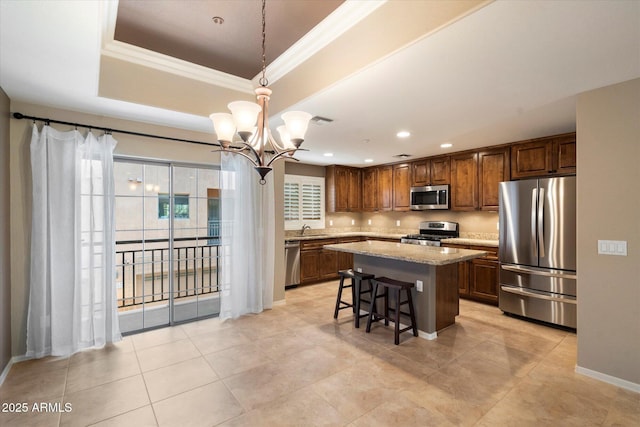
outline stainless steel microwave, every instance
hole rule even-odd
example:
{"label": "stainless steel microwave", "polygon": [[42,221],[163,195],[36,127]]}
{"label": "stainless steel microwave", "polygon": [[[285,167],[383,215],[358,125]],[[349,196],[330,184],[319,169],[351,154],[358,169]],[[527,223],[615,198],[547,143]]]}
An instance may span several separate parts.
{"label": "stainless steel microwave", "polygon": [[450,189],[449,185],[438,185],[436,186],[411,187],[410,192],[410,208],[414,210],[449,209],[449,195]]}

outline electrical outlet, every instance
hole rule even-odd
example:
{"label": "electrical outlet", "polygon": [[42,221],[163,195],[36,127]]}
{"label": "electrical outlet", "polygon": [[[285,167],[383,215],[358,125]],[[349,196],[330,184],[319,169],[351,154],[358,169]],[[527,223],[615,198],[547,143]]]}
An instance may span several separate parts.
{"label": "electrical outlet", "polygon": [[352,218],[351,223],[352,226],[355,225],[355,220],[353,219]]}
{"label": "electrical outlet", "polygon": [[368,225],[372,225],[372,221],[370,218],[368,221]]}
{"label": "electrical outlet", "polygon": [[598,240],[598,254],[608,255],[627,256],[627,241]]}
{"label": "electrical outlet", "polygon": [[356,271],[360,273],[362,273],[362,268],[356,268]]}
{"label": "electrical outlet", "polygon": [[423,292],[423,281],[419,280],[416,280],[416,290],[419,292]]}
{"label": "electrical outlet", "polygon": [[496,229],[499,230],[499,222],[497,222],[496,225]]}
{"label": "electrical outlet", "polygon": [[396,222],[396,226],[399,227],[400,225],[400,220],[397,220]]}
{"label": "electrical outlet", "polygon": [[333,220],[329,220],[329,226],[333,226]]}

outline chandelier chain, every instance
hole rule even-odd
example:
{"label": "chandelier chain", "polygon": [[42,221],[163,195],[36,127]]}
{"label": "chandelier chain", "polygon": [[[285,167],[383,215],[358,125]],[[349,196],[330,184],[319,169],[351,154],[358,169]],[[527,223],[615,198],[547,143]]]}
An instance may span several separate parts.
{"label": "chandelier chain", "polygon": [[268,86],[268,81],[266,78],[266,17],[265,19],[266,13],[266,0],[262,0],[262,76],[260,80],[260,85],[265,87]]}

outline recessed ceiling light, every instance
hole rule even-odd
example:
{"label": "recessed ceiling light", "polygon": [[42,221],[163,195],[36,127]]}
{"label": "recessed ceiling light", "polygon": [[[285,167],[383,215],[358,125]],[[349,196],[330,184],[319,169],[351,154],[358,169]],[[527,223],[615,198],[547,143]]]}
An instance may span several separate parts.
{"label": "recessed ceiling light", "polygon": [[327,157],[332,157],[333,155],[333,153],[331,153],[327,152],[329,153],[324,153],[324,156]]}
{"label": "recessed ceiling light", "polygon": [[449,143],[444,143],[439,146],[442,148],[451,148],[453,144]]}
{"label": "recessed ceiling light", "polygon": [[400,131],[397,133],[397,137],[402,138],[406,138],[410,136],[410,132],[406,131]]}
{"label": "recessed ceiling light", "polygon": [[372,163],[373,161],[373,159],[365,159],[364,162],[367,163]]}

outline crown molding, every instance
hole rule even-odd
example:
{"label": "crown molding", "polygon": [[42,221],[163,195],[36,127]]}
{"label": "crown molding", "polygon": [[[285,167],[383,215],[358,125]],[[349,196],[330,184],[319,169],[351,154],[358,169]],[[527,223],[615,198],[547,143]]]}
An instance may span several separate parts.
{"label": "crown molding", "polygon": [[[346,0],[345,2],[271,63],[266,69],[266,74],[272,84],[284,76],[329,44],[381,6],[388,0],[371,0],[367,1],[355,0]],[[259,86],[260,73],[252,79],[253,85]]]}
{"label": "crown molding", "polygon": [[118,1],[103,1],[101,54],[128,62],[170,73],[209,84],[249,94],[254,94],[254,85],[251,80],[242,78],[195,64],[166,55],[115,40],[114,38],[117,13]]}

